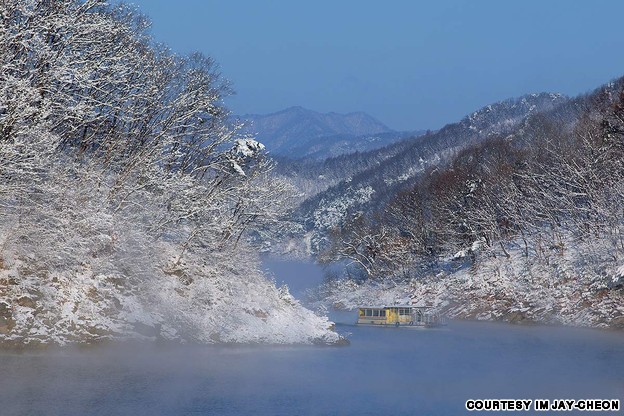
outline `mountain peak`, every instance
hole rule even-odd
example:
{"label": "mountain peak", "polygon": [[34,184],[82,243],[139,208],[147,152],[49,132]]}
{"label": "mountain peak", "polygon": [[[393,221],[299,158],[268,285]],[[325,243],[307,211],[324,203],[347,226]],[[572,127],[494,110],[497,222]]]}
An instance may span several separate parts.
{"label": "mountain peak", "polygon": [[256,135],[258,140],[266,145],[271,153],[292,156],[303,156],[313,151],[317,153],[321,142],[325,146],[332,145],[337,137],[341,140],[350,139],[366,136],[373,136],[381,134],[396,133],[387,126],[365,112],[358,111],[345,114],[334,112],[322,113],[299,106],[292,106],[280,111],[264,115],[250,114],[241,117],[246,123],[245,131]]}

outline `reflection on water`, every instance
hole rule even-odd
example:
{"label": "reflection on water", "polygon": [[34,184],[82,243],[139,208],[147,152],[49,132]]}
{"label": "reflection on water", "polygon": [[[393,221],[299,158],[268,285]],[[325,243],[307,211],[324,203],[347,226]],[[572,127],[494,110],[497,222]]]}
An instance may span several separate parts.
{"label": "reflection on water", "polygon": [[350,347],[224,347],[114,346],[77,350],[61,350],[21,353],[0,353],[0,415],[372,415],[463,415],[465,399],[473,398],[563,399],[602,398],[624,399],[624,337],[621,333],[563,328],[513,326],[487,323],[453,322],[445,329],[354,327],[355,313],[341,313],[334,316],[339,331],[352,334]]}

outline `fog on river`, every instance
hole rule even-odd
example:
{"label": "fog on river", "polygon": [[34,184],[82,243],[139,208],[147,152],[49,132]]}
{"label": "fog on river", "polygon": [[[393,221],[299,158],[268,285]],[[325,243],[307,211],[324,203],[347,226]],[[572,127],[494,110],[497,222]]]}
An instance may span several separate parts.
{"label": "fog on river", "polygon": [[[348,335],[352,345],[345,347],[248,346],[195,346],[129,345],[0,354],[0,415],[191,415],[452,415],[465,413],[465,401],[470,398],[535,399],[624,399],[624,335],[618,332],[554,327],[534,327],[478,322],[452,322],[445,329],[355,327],[356,314],[343,312],[332,315],[338,321],[337,330]],[[306,285],[303,281],[319,282],[323,275],[315,265],[269,261],[264,264],[276,273],[276,282],[287,281],[298,294]]]}

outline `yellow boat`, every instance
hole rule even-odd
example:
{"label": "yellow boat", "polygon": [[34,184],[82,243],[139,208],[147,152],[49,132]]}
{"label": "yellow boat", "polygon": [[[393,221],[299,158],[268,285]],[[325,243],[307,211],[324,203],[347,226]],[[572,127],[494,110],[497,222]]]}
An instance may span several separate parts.
{"label": "yellow boat", "polygon": [[424,306],[402,305],[393,305],[395,306],[371,307],[362,307],[358,308],[358,319],[357,324],[364,325],[397,326],[408,326],[431,327],[440,326],[445,324],[443,317],[434,312],[432,308]]}

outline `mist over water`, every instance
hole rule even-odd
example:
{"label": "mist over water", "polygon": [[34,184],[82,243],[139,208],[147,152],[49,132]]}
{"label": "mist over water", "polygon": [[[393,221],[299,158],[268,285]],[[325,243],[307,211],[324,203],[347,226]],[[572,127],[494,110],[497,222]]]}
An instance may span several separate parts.
{"label": "mist over water", "polygon": [[[615,332],[553,327],[526,327],[491,323],[453,322],[444,330],[360,327],[354,325],[355,313],[336,313],[337,330],[350,334],[351,347],[180,346],[132,345],[0,354],[0,415],[375,415],[463,415],[465,400],[471,398],[539,399],[624,399],[624,334]],[[321,272],[308,264],[291,277],[276,276],[276,280],[318,279]],[[290,272],[294,263],[283,267]],[[276,275],[282,269],[274,267]]]}

